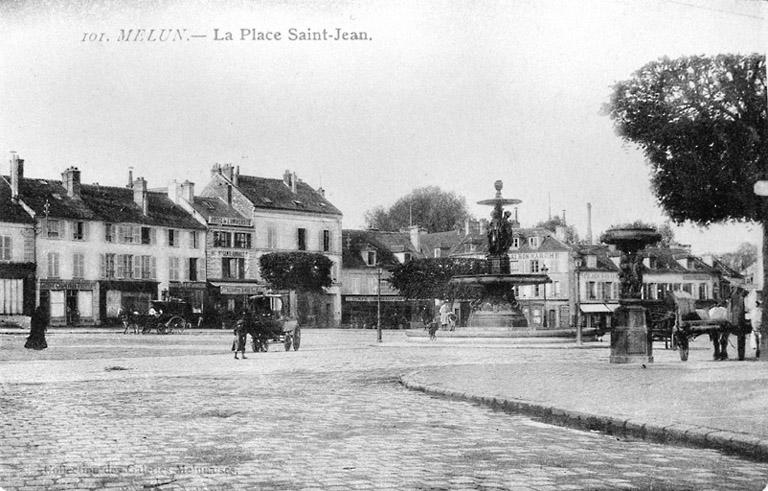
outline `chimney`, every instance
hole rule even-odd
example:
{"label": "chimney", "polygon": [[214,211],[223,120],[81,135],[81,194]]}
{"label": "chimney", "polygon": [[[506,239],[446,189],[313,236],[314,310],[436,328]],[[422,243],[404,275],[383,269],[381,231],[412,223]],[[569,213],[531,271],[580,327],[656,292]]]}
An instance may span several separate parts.
{"label": "chimney", "polygon": [[81,184],[80,180],[81,174],[77,167],[73,166],[65,170],[62,174],[62,182],[67,192],[67,196],[74,199],[80,199],[80,192]]}
{"label": "chimney", "polygon": [[173,179],[169,184],[167,191],[168,198],[174,203],[178,204],[180,192],[180,188],[178,183],[176,179]]}
{"label": "chimney", "polygon": [[240,169],[240,165],[236,166],[232,181],[235,187],[239,185],[239,179]]}
{"label": "chimney", "polygon": [[232,164],[228,163],[221,166],[221,174],[225,177],[230,181],[233,182],[234,180],[234,168]]}
{"label": "chimney", "polygon": [[144,215],[148,215],[148,205],[147,186],[147,182],[143,177],[139,177],[133,182],[132,189],[133,187],[134,202],[141,208]]}
{"label": "chimney", "polygon": [[562,211],[562,223],[563,225],[567,225],[566,220],[566,211],[564,208]]}
{"label": "chimney", "polygon": [[192,204],[194,199],[194,183],[186,180],[181,184],[181,191],[180,189],[181,198],[188,202],[188,203]]}
{"label": "chimney", "polygon": [[220,164],[216,163],[214,163],[211,169],[211,176],[214,176],[218,174],[221,174],[221,168]]}
{"label": "chimney", "polygon": [[409,232],[410,238],[411,243],[416,251],[420,253],[420,233],[419,226],[413,225],[408,228]]}
{"label": "chimney", "polygon": [[18,199],[20,194],[20,184],[23,178],[23,166],[24,160],[18,158],[18,155],[13,151],[11,152],[10,167],[11,189],[11,195],[12,199]]}
{"label": "chimney", "polygon": [[296,184],[297,178],[296,173],[289,170],[285,170],[283,177],[284,184],[290,188],[293,193],[296,193]]}
{"label": "chimney", "polygon": [[587,244],[592,245],[592,205],[588,201],[587,206],[587,227],[586,238]]}
{"label": "chimney", "polygon": [[131,166],[127,169],[129,169],[128,178],[128,182],[127,186],[128,188],[132,188],[133,186],[133,167]]}
{"label": "chimney", "polygon": [[325,198],[325,192],[324,188],[320,187],[317,190],[318,193],[324,198]]}

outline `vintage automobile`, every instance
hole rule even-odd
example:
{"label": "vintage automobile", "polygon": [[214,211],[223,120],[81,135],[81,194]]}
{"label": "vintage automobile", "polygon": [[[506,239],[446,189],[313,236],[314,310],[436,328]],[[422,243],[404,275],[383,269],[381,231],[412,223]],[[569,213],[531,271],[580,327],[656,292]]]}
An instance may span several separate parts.
{"label": "vintage automobile", "polygon": [[246,307],[249,317],[246,323],[246,329],[252,340],[252,348],[254,352],[269,350],[269,343],[282,343],[286,352],[292,348],[298,351],[301,341],[301,329],[296,319],[285,318],[281,315],[282,305],[281,295],[276,294],[260,294],[249,297]]}

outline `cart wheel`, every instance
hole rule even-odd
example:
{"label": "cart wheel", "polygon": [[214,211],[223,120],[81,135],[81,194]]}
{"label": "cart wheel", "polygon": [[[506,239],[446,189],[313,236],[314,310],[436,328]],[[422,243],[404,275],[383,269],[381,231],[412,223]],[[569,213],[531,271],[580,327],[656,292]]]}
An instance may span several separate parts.
{"label": "cart wheel", "polygon": [[176,332],[183,333],[185,325],[185,323],[183,319],[175,317],[167,323],[165,328],[167,332],[172,333]]}
{"label": "cart wheel", "polygon": [[290,334],[286,334],[285,337],[284,341],[284,345],[285,351],[290,351],[290,350],[292,343],[292,337]]}
{"label": "cart wheel", "polygon": [[293,345],[294,351],[295,351],[299,350],[301,338],[301,332],[299,327],[298,326],[294,329],[293,338]]}

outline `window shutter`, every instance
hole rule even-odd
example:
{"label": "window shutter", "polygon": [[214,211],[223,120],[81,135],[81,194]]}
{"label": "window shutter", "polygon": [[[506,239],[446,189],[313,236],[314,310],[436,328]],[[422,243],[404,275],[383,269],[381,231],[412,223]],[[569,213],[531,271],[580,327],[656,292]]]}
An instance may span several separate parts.
{"label": "window shutter", "polygon": [[157,278],[156,269],[156,257],[152,256],[151,255],[150,264],[150,276],[153,280]]}
{"label": "window shutter", "polygon": [[102,278],[106,278],[106,261],[105,256],[104,254],[100,254],[100,277]]}
{"label": "window shutter", "polygon": [[85,221],[83,223],[83,240],[88,240],[89,236],[89,222]]}
{"label": "window shutter", "polygon": [[136,279],[141,279],[141,256],[133,256],[133,278]]}
{"label": "window shutter", "polygon": [[141,242],[141,227],[137,226],[131,226],[133,239],[133,243],[136,244],[140,244]]}
{"label": "window shutter", "polygon": [[206,259],[204,258],[198,258],[197,265],[197,275],[198,281],[204,281],[206,280],[205,273],[205,263]]}
{"label": "window shutter", "polygon": [[156,232],[157,232],[155,228],[150,228],[150,244],[152,245],[156,245],[157,243],[157,236]]}

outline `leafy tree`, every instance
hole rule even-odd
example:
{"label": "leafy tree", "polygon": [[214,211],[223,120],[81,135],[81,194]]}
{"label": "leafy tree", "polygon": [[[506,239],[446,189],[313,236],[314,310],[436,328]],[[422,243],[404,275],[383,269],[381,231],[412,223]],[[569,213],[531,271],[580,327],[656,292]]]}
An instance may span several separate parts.
{"label": "leafy tree", "polygon": [[322,288],[331,286],[332,282],[331,275],[332,261],[323,254],[304,252],[282,252],[266,254],[260,257],[261,276],[273,288],[279,290],[296,290],[304,292],[322,292]]}
{"label": "leafy tree", "polygon": [[415,259],[395,267],[391,272],[391,276],[388,280],[392,286],[408,299],[429,299],[440,298],[444,299],[467,298],[475,298],[477,292],[471,287],[462,284],[450,283],[450,279],[455,275],[478,274],[487,272],[487,262],[482,259],[456,258],[428,258],[424,259]]}
{"label": "leafy tree", "polygon": [[[674,222],[691,221],[702,225],[729,220],[751,220],[764,222],[764,254],[768,253],[768,200],[753,194],[754,182],[768,178],[768,125],[766,121],[766,86],[765,57],[759,54],[745,55],[724,54],[713,57],[693,56],[674,59],[663,58],[645,65],[629,79],[615,84],[606,112],[613,120],[619,136],[642,149],[652,169],[652,187],[662,207]],[[768,326],[768,315],[763,314],[763,332]],[[768,288],[763,287],[764,300],[768,300]],[[768,260],[764,277],[768,280]]]}
{"label": "leafy tree", "polygon": [[556,215],[548,220],[539,222],[536,227],[544,228],[554,233],[559,226],[565,227],[565,242],[568,244],[575,244],[579,242],[579,237],[577,231],[574,226],[564,223],[563,219],[557,215]]}
{"label": "leafy tree", "polygon": [[732,269],[738,272],[742,271],[753,264],[757,261],[757,247],[753,244],[745,242],[738,246],[737,250],[733,252],[723,254],[718,258]]}
{"label": "leafy tree", "polygon": [[457,195],[452,192],[446,192],[435,186],[426,186],[428,187],[417,188],[407,195],[400,198],[387,210],[380,206],[367,211],[365,216],[367,227],[383,230],[394,231],[407,227],[412,223],[433,232],[449,231],[462,224],[470,216],[468,212],[465,198]]}

